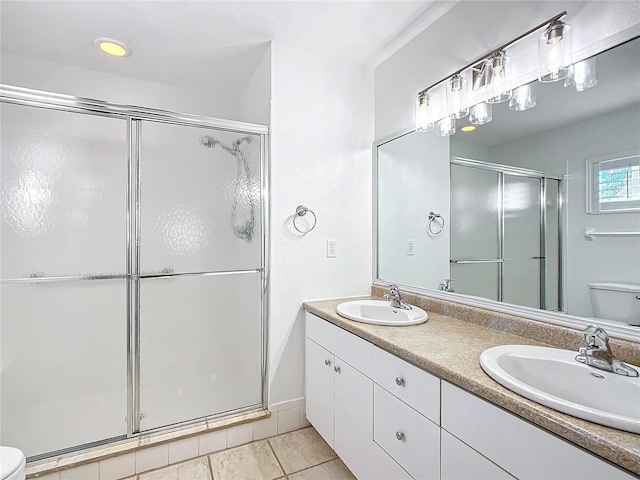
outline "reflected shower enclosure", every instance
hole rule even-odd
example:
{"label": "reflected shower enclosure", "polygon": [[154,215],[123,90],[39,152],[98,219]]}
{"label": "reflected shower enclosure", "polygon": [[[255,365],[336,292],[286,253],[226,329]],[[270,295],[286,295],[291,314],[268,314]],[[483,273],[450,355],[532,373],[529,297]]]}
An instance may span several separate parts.
{"label": "reflected shower enclosure", "polygon": [[451,278],[455,280],[456,292],[529,307],[557,311],[562,311],[560,247],[561,249],[561,179],[535,171],[461,158],[452,158],[451,163]]}
{"label": "reflected shower enclosure", "polygon": [[266,236],[264,195],[267,127],[50,94],[1,85],[2,142],[1,269],[1,443],[22,449],[30,461],[170,427],[262,409],[265,399]]}

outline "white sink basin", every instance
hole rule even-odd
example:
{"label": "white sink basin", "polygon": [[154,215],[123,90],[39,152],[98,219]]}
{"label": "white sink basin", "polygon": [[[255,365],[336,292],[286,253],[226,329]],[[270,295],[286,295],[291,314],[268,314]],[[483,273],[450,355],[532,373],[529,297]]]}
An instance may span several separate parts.
{"label": "white sink basin", "polygon": [[427,312],[413,305],[411,310],[405,310],[398,308],[391,307],[389,300],[358,300],[341,303],[337,307],[337,313],[342,316],[351,320],[370,324],[392,326],[401,326],[414,325],[426,322],[428,318]]}
{"label": "white sink basin", "polygon": [[506,345],[487,349],[481,354],[480,363],[485,372],[503,386],[533,401],[567,414],[603,425],[635,433],[640,434],[640,377],[629,377],[612,373],[582,364],[575,360],[577,352],[553,348],[517,345]]}

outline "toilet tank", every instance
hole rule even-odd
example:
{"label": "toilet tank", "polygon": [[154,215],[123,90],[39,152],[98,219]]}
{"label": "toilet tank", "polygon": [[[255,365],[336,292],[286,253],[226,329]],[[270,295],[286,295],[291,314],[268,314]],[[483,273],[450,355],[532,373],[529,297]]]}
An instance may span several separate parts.
{"label": "toilet tank", "polygon": [[590,290],[591,302],[594,311],[595,317],[599,318],[619,321],[627,323],[631,325],[640,325],[640,285],[620,283],[589,283],[588,286]]}

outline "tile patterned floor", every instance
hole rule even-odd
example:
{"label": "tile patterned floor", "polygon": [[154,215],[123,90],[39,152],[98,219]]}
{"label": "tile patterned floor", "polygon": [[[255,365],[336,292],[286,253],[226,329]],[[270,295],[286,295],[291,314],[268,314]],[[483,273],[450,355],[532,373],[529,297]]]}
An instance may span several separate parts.
{"label": "tile patterned floor", "polygon": [[131,477],[124,480],[276,480],[280,479],[295,480],[356,480],[353,475],[312,426],[303,429],[225,450]]}

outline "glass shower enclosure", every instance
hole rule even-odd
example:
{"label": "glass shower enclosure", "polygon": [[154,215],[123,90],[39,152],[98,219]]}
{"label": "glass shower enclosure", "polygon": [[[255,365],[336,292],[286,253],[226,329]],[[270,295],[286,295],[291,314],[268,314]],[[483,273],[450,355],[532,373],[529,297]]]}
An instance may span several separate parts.
{"label": "glass shower enclosure", "polygon": [[451,278],[455,280],[456,292],[529,307],[558,311],[562,310],[561,279],[561,179],[536,171],[468,159],[454,158],[451,162]]}
{"label": "glass shower enclosure", "polygon": [[84,99],[1,85],[2,196],[1,235],[1,414],[0,443],[21,448],[33,460],[195,421],[260,409],[265,401],[265,306],[268,275],[266,251],[266,166],[267,127]]}

